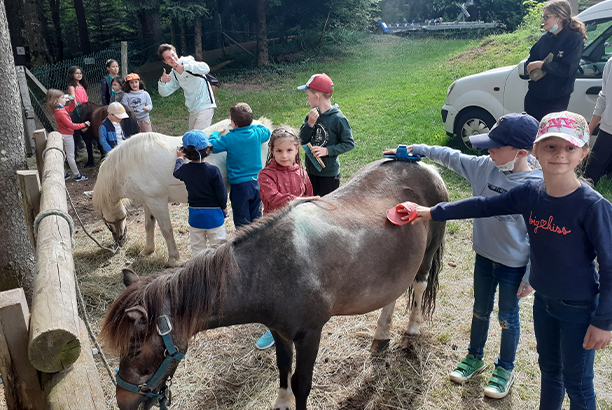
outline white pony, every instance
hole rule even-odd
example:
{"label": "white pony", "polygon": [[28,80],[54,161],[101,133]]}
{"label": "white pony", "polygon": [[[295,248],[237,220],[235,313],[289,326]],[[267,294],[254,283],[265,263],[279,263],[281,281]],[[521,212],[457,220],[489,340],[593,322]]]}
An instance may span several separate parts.
{"label": "white pony", "polygon": [[[135,135],[111,151],[106,157],[100,168],[93,194],[93,209],[102,216],[105,223],[111,232],[115,241],[120,242],[125,238],[127,212],[122,202],[122,198],[128,198],[144,204],[145,218],[146,244],[140,255],[149,255],[155,251],[154,232],[156,219],[168,246],[168,266],[173,267],[178,266],[179,254],[174,238],[168,207],[168,203],[176,202],[187,203],[187,191],[183,182],[173,177],[173,172],[176,160],[176,148],[182,145],[182,137],[176,137],[150,132]],[[227,177],[226,152],[207,157],[206,162],[218,167],[227,186],[229,186]],[[204,132],[209,136],[216,128],[223,127],[222,136],[232,127],[228,118],[205,129]],[[262,167],[267,157],[268,145],[264,143],[261,147]],[[271,130],[272,124],[270,120],[262,118],[253,124],[262,124]]]}

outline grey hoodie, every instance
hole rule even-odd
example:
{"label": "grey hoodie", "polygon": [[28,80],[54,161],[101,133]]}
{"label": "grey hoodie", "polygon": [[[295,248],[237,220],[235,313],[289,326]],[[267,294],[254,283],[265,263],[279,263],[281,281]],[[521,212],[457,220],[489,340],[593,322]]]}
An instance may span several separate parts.
{"label": "grey hoodie", "polygon": [[[471,183],[473,196],[480,196],[485,197],[496,196],[524,183],[528,180],[535,180],[543,178],[541,169],[514,173],[499,171],[489,156],[475,156],[463,154],[459,151],[447,147],[420,145],[414,145],[412,153],[422,155],[456,172]],[[494,261],[510,267],[519,267],[526,266],[529,261],[529,239],[523,216],[516,214],[474,219],[473,224],[473,250],[480,255]]]}

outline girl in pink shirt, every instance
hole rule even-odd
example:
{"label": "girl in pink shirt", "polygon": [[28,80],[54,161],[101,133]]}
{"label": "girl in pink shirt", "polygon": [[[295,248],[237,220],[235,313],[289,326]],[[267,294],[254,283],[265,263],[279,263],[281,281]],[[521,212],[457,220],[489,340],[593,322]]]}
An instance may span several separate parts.
{"label": "girl in pink shirt", "polygon": [[[55,89],[49,89],[47,93],[47,108],[53,111],[57,124],[59,133],[62,134],[64,149],[68,163],[75,181],[86,181],[88,177],[80,173],[77,167],[75,157],[75,146],[73,136],[73,132],[89,126],[89,121],[82,123],[73,123],[68,113],[65,108],[68,98],[62,91]],[[68,179],[72,176],[68,173],[65,173],[65,179]]]}
{"label": "girl in pink shirt", "polygon": [[299,138],[296,133],[291,127],[283,125],[275,129],[270,136],[269,145],[270,149],[264,169],[259,173],[258,178],[260,186],[260,195],[264,208],[264,214],[268,214],[283,207],[292,200],[298,197],[313,195],[312,186],[308,176],[302,165],[299,153]]}
{"label": "girl in pink shirt", "polygon": [[[313,195],[313,189],[309,177],[302,165],[299,152],[300,142],[298,135],[293,128],[284,125],[275,129],[272,133],[269,140],[269,151],[265,168],[257,175],[260,186],[260,195],[264,208],[264,215],[271,213],[285,206],[292,200],[301,197]],[[269,329],[256,343],[256,348],[265,349],[274,345],[274,339]]]}

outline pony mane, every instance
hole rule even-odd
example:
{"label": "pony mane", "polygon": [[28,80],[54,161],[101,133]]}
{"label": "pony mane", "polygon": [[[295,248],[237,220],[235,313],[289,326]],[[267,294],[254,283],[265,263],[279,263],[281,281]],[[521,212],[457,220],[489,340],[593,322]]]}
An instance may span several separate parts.
{"label": "pony mane", "polygon": [[[232,244],[228,242],[215,249],[209,248],[190,260],[177,272],[173,269],[144,278],[128,287],[109,308],[99,337],[105,341],[109,348],[124,357],[129,351],[130,347],[135,341],[143,343],[158,332],[156,326],[158,317],[169,308],[174,333],[178,337],[186,340],[201,330],[203,321],[205,327],[214,307],[221,309],[228,278],[234,277],[238,270],[234,257]],[[126,314],[126,310],[138,306],[142,307],[147,312],[146,330],[144,334],[134,335],[135,322]]]}
{"label": "pony mane", "polygon": [[117,198],[112,195],[119,191],[119,186],[123,183],[124,177],[127,173],[126,166],[138,166],[147,162],[153,154],[159,152],[159,147],[162,146],[171,149],[168,145],[163,134],[151,132],[140,133],[126,140],[119,146],[108,153],[101,165],[94,190],[93,198],[93,206],[95,211],[101,214],[103,209],[108,209],[117,206]]}

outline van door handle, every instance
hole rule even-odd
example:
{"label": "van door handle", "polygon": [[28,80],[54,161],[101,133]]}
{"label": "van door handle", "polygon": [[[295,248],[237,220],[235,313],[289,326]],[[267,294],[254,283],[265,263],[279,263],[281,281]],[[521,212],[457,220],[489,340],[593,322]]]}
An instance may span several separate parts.
{"label": "van door handle", "polygon": [[595,87],[590,87],[586,92],[587,95],[598,95],[602,88],[603,87],[593,86]]}

